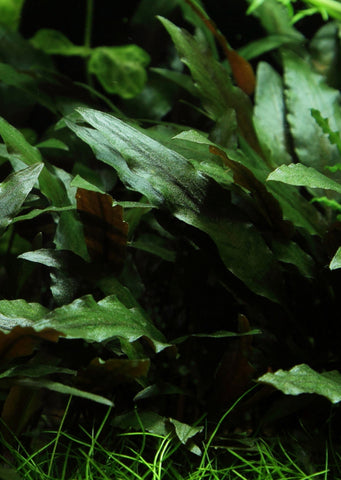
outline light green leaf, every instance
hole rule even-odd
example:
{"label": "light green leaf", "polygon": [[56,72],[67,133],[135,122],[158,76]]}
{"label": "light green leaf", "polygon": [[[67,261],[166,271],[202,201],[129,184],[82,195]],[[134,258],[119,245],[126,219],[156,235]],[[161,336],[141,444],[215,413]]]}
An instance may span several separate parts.
{"label": "light green leaf", "polygon": [[[30,166],[37,163],[42,163],[43,161],[42,157],[38,149],[30,144],[24,137],[21,132],[7,122],[4,118],[0,117],[0,134],[7,146],[8,146],[15,152],[19,154],[21,159],[26,165]],[[39,183],[42,193],[56,206],[63,206],[69,204],[66,195],[65,189],[63,185],[45,166],[42,171],[39,178]]]}
{"label": "light green leaf", "polygon": [[17,30],[19,25],[21,15],[21,11],[24,4],[24,0],[2,0],[0,3],[0,22],[8,28],[12,30]]}
{"label": "light green leaf", "polygon": [[88,56],[91,51],[88,47],[74,45],[64,34],[57,30],[51,29],[39,29],[35,34],[30,40],[31,44],[36,48],[41,50],[48,54],[53,55],[76,56]]}
{"label": "light green leaf", "polygon": [[32,166],[11,174],[0,184],[0,235],[11,222],[20,209],[26,198],[37,181],[43,167],[43,163],[34,163]]}
{"label": "light green leaf", "polygon": [[29,303],[22,299],[15,300],[0,300],[0,329],[4,331],[9,331],[16,326],[26,327],[27,326],[33,326],[33,323],[43,318],[48,313],[48,309],[37,303]]}
{"label": "light green leaf", "polygon": [[106,193],[103,191],[95,185],[89,182],[77,174],[71,182],[70,185],[71,187],[82,188],[87,190],[96,192],[101,193]]}
{"label": "light green leaf", "polygon": [[39,249],[32,251],[26,252],[18,256],[18,258],[45,265],[53,268],[60,269],[67,269],[67,266],[72,262],[76,267],[75,263],[79,260],[79,261],[83,261],[79,257],[75,256],[72,251],[68,251],[49,249]]}
{"label": "light green leaf", "polygon": [[204,428],[203,426],[194,427],[184,423],[180,422],[177,420],[170,418],[169,421],[174,427],[175,428],[175,432],[181,443],[186,444],[188,441],[190,439],[198,433],[202,432]]}
{"label": "light green leaf", "polygon": [[258,65],[255,97],[254,122],[258,138],[262,147],[263,151],[267,153],[270,165],[276,166],[289,163],[292,161],[287,149],[287,143],[285,111],[283,88],[282,80],[278,73],[267,63],[262,62]]}
{"label": "light green leaf", "polygon": [[314,168],[303,165],[298,163],[299,164],[282,165],[268,175],[267,181],[276,181],[285,183],[291,185],[302,186],[312,188],[317,188],[336,191],[336,192],[341,193],[341,185],[338,183],[319,172]]}
{"label": "light green leaf", "polygon": [[337,251],[331,261],[329,267],[332,271],[333,270],[341,268],[341,247],[339,247]]}
{"label": "light green leaf", "polygon": [[65,143],[58,139],[53,138],[49,138],[49,139],[43,141],[36,145],[36,148],[49,148],[62,150],[67,151],[69,150],[69,148]]}
{"label": "light green leaf", "polygon": [[174,136],[173,139],[187,140],[187,141],[204,144],[210,145],[214,145],[214,143],[209,140],[205,135],[201,133],[196,130],[185,130]]}
{"label": "light green leaf", "polygon": [[287,395],[298,395],[306,393],[315,393],[323,396],[327,398],[333,403],[337,403],[341,401],[341,374],[337,371],[333,371],[321,373],[316,372],[307,365],[302,364],[294,367],[290,371],[279,370],[274,373],[267,373],[259,378],[258,381],[272,385]]}
{"label": "light green leaf", "polygon": [[146,67],[150,60],[149,55],[142,49],[135,45],[128,45],[117,47],[99,47],[93,50],[88,65],[89,72],[96,75],[103,88],[109,93],[113,94],[117,94],[126,99],[133,98],[142,91],[147,79]]}
{"label": "light green leaf", "polygon": [[[304,36],[293,27],[288,10],[283,4],[284,3],[277,0],[272,0],[260,1],[256,0],[257,9],[256,7],[251,13],[259,19],[264,28],[269,34],[284,35],[291,38],[293,43],[300,45],[305,41]],[[246,0],[251,4],[255,0]],[[290,2],[286,2],[290,7]]]}
{"label": "light green leaf", "polygon": [[57,207],[53,206],[47,207],[44,209],[35,209],[26,214],[16,216],[13,220],[12,223],[14,223],[22,221],[30,220],[42,214],[54,212],[61,212],[66,211],[75,210],[76,207],[72,205],[67,205],[69,206],[61,207]]}
{"label": "light green leaf", "polygon": [[238,48],[238,52],[244,59],[250,60],[264,54],[265,53],[276,49],[282,46],[289,45],[297,41],[297,37],[293,37],[292,35],[284,34],[273,34],[260,39],[251,42],[239,49]]}
{"label": "light green leaf", "polygon": [[[328,118],[323,118],[321,114],[318,110],[312,108],[311,113],[312,115],[315,120],[325,134],[328,135],[328,138],[331,144],[335,144],[337,147],[340,153],[341,153],[341,140],[340,133],[337,131],[332,131],[329,124]],[[331,171],[334,167],[332,166],[330,167]]]}

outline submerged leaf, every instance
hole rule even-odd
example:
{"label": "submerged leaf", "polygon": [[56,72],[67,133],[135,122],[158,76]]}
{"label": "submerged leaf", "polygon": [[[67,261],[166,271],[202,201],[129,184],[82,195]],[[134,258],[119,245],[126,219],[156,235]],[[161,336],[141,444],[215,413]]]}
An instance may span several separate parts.
{"label": "submerged leaf", "polygon": [[43,168],[43,163],[34,163],[32,166],[11,174],[0,184],[0,235],[4,230],[10,224],[22,205],[35,184]]}
{"label": "submerged leaf", "polygon": [[339,153],[335,145],[331,144],[311,114],[311,109],[318,110],[323,118],[328,118],[330,128],[334,131],[341,131],[340,95],[338,91],[329,87],[322,76],[315,73],[307,61],[292,53],[287,52],[284,56],[284,64],[285,72],[284,79],[287,87],[286,94],[286,104],[289,112],[287,117],[294,140],[295,150],[300,160],[304,165],[313,167],[322,172],[325,165],[332,165],[339,160]]}
{"label": "submerged leaf", "polygon": [[0,332],[0,356],[1,362],[12,360],[18,357],[27,356],[33,353],[34,350],[41,341],[46,340],[56,343],[63,334],[59,331],[48,327],[38,331],[31,327],[16,326],[8,333]]}
{"label": "submerged leaf", "polygon": [[105,298],[97,303],[91,295],[87,295],[69,304],[56,309],[49,313],[42,319],[35,323],[35,329],[39,331],[46,328],[52,328],[61,329],[67,338],[80,338],[90,342],[102,342],[110,340],[114,338],[123,338],[131,342],[143,337],[149,341],[157,352],[158,352],[169,346],[160,331],[153,325],[151,321],[144,316],[139,309],[126,307],[114,296],[109,296]]}
{"label": "submerged leaf", "polygon": [[99,81],[107,92],[113,94],[117,94],[126,99],[132,98],[141,92],[147,80],[146,67],[150,60],[149,55],[142,49],[136,45],[126,45],[128,46],[110,47],[99,47],[93,50],[88,65],[89,72],[96,75]]}
{"label": "submerged leaf", "polygon": [[258,66],[255,98],[254,121],[257,134],[263,150],[268,155],[270,164],[276,166],[286,163],[290,163],[291,159],[287,149],[288,142],[286,130],[285,107],[284,101],[283,84],[282,80],[278,73],[267,63],[261,62]]}
{"label": "submerged leaf", "polygon": [[88,190],[78,187],[76,196],[77,202],[77,210],[80,216],[83,226],[85,236],[85,240],[90,258],[94,261],[101,260],[107,262],[118,272],[122,269],[125,259],[128,229],[128,225],[123,219],[123,209],[120,205],[113,206],[113,200],[110,195]]}
{"label": "submerged leaf", "polygon": [[126,359],[109,359],[104,361],[99,358],[94,358],[87,367],[78,372],[76,380],[76,384],[84,389],[94,392],[101,392],[110,391],[116,386],[120,384],[130,382],[147,375],[150,365],[150,359],[138,359],[134,360]]}
{"label": "submerged leaf", "polygon": [[287,395],[298,395],[306,393],[315,393],[326,397],[333,403],[337,403],[341,401],[341,375],[339,371],[334,371],[319,373],[310,368],[308,365],[303,364],[293,367],[290,371],[279,370],[274,373],[267,373],[259,378],[258,381],[272,385]]}
{"label": "submerged leaf", "polygon": [[303,186],[313,188],[317,188],[331,190],[341,193],[341,184],[340,184],[324,175],[312,167],[308,167],[302,164],[298,163],[299,164],[282,165],[268,175],[267,181],[276,181],[286,183],[290,185]]}

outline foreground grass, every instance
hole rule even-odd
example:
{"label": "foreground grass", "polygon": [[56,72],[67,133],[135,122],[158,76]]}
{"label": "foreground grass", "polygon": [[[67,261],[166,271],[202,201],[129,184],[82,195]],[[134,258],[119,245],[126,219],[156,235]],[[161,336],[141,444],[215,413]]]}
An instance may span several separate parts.
{"label": "foreground grass", "polygon": [[[201,457],[192,454],[178,441],[171,435],[161,435],[145,432],[132,432],[116,435],[114,441],[107,427],[109,411],[97,430],[88,431],[81,427],[81,435],[72,435],[63,428],[66,412],[57,432],[46,432],[51,438],[47,441],[31,455],[18,440],[14,446],[7,444],[8,452],[1,458],[0,479],[13,480],[127,480],[238,480],[306,480],[315,478],[322,480],[341,480],[329,471],[328,452],[326,451],[324,467],[319,470],[311,464],[302,469],[302,463],[295,458],[295,454],[289,454],[278,439],[274,442],[267,442],[262,439],[254,439],[246,438],[245,447],[217,446],[222,441],[217,436],[217,432],[223,420],[229,412],[225,414],[203,446]],[[341,467],[341,457],[338,458]]]}

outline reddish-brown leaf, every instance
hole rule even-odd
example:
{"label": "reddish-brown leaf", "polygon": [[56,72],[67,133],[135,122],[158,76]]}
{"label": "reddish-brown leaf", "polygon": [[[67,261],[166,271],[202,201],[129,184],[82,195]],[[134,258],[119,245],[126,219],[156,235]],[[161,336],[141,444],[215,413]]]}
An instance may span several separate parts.
{"label": "reddish-brown leaf", "polygon": [[32,354],[34,350],[41,341],[46,340],[54,342],[57,342],[60,336],[64,336],[64,334],[51,328],[47,328],[40,331],[35,331],[33,327],[26,327],[16,326],[8,333],[0,332],[0,363],[9,361],[19,357],[27,356]]}
{"label": "reddish-brown leaf", "polygon": [[[253,375],[255,370],[249,362],[252,346],[252,335],[246,335],[234,340],[232,346],[226,351],[221,360],[216,373],[215,384],[215,393],[212,404],[216,410],[233,401],[244,392]],[[238,318],[238,329],[240,333],[246,333],[251,330],[248,320],[244,315],[240,314]]]}
{"label": "reddish-brown leaf", "polygon": [[112,268],[118,273],[123,266],[125,258],[128,230],[128,225],[123,219],[123,211],[122,207],[117,205],[113,207],[113,198],[109,195],[78,188],[76,196],[77,204],[77,209],[84,228],[85,239],[89,255],[93,261],[100,260],[109,263]]}

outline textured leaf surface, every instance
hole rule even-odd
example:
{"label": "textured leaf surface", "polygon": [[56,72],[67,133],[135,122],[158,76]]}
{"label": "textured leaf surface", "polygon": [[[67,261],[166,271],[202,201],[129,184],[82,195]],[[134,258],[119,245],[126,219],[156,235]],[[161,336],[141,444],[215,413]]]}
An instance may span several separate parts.
{"label": "textured leaf surface", "polygon": [[225,114],[227,109],[232,108],[236,113],[239,131],[249,144],[257,150],[259,146],[252,122],[252,106],[249,98],[241,89],[233,85],[226,69],[214,59],[211,53],[207,50],[207,45],[202,43],[192,36],[185,30],[179,28],[164,18],[159,18],[171,37],[178,51],[182,61],[187,65],[191,72],[192,77],[198,90],[198,95],[202,102],[210,117],[216,120]]}
{"label": "textured leaf surface", "polygon": [[[156,351],[160,351],[169,345],[159,330],[141,312],[139,308],[128,308],[114,296],[109,296],[97,303],[91,295],[87,295],[78,299],[71,303],[51,311],[50,312],[39,304],[30,304],[24,300],[0,301],[0,329],[9,330],[18,325],[25,327],[33,327],[37,334],[45,329],[52,329],[62,333],[67,338],[81,338],[90,342],[101,342],[120,337],[132,342],[142,337],[150,341]],[[52,325],[60,326],[56,328]]]}
{"label": "textured leaf surface", "polygon": [[267,63],[261,62],[258,67],[255,99],[254,120],[256,131],[264,152],[268,152],[270,163],[275,166],[292,162],[287,150],[286,126],[284,97],[282,80],[278,73]]}
{"label": "textured leaf surface", "polygon": [[109,93],[113,94],[117,94],[126,99],[135,97],[143,88],[147,79],[146,68],[150,60],[149,55],[142,49],[136,45],[129,45],[117,47],[98,47],[92,51],[88,66],[90,73],[95,74],[105,90]]}
{"label": "textured leaf surface", "polygon": [[258,381],[272,385],[287,395],[298,395],[306,393],[315,393],[326,397],[333,403],[337,403],[341,401],[341,374],[337,371],[325,372],[321,374],[315,371],[305,364],[294,366],[290,371],[279,370],[274,373],[267,373],[259,378]]}
{"label": "textured leaf surface", "polygon": [[97,303],[91,295],[87,295],[69,304],[54,310],[43,319],[34,324],[35,330],[40,330],[46,328],[55,328],[58,324],[67,338],[81,338],[90,342],[101,342],[120,337],[132,342],[142,337],[146,337],[158,352],[168,346],[163,336],[151,322],[143,316],[141,312],[135,308],[129,309],[122,304],[115,296],[109,296]]}
{"label": "textured leaf surface", "polygon": [[168,210],[179,219],[207,233],[217,245],[222,259],[228,269],[254,291],[277,301],[281,296],[281,281],[278,268],[270,250],[257,230],[249,223],[237,222],[229,219],[226,195],[225,191],[195,168],[185,157],[168,148],[113,116],[89,109],[78,109],[81,115],[93,128],[78,125],[67,120],[69,127],[82,139],[91,146],[97,158],[114,167],[126,186],[145,195],[151,204]]}
{"label": "textured leaf surface", "polygon": [[0,235],[11,222],[13,218],[18,212],[37,180],[43,168],[43,163],[36,163],[29,167],[24,169],[10,175],[0,184]]}
{"label": "textured leaf surface", "polygon": [[325,83],[324,79],[321,75],[314,73],[310,65],[304,60],[298,56],[292,53],[286,53],[284,57],[284,64],[285,72],[284,79],[287,87],[286,94],[286,104],[289,112],[287,117],[289,122],[294,141],[296,153],[303,164],[314,167],[319,170],[323,169],[324,165],[332,165],[339,160],[339,153],[335,145],[331,145],[329,140],[311,114],[311,109],[319,110],[323,118],[328,118],[331,130],[341,131],[341,127],[340,96],[338,91],[331,88]]}
{"label": "textured leaf surface", "polygon": [[278,181],[292,185],[331,190],[341,193],[341,185],[338,183],[319,172],[315,169],[298,163],[298,164],[283,165],[279,167],[268,176],[267,180]]}

